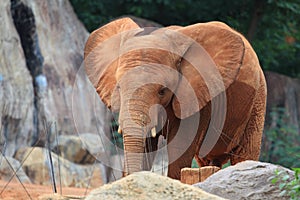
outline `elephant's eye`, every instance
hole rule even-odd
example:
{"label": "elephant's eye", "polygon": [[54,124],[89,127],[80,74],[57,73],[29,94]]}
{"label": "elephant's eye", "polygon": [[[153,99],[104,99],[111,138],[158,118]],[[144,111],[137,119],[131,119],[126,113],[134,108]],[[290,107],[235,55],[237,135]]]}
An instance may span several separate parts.
{"label": "elephant's eye", "polygon": [[176,66],[179,70],[180,65],[181,67],[182,58],[180,58],[177,62]]}
{"label": "elephant's eye", "polygon": [[158,93],[160,97],[163,97],[168,89],[167,87],[162,87],[159,91]]}

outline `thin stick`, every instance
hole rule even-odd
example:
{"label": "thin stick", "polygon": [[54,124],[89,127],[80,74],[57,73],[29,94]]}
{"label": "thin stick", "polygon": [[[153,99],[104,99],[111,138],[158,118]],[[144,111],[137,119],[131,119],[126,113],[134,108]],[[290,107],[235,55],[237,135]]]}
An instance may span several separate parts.
{"label": "thin stick", "polygon": [[[60,193],[62,196],[62,183],[61,176],[60,159],[61,153],[59,150],[58,154],[59,153],[57,157],[58,159],[58,171],[59,175],[60,189]],[[55,124],[55,129],[56,139],[57,147],[59,147],[58,137],[57,124],[55,121],[54,126]]]}
{"label": "thin stick", "polygon": [[48,135],[47,140],[47,146],[49,159],[50,175],[52,180],[53,186],[53,192],[56,193],[57,193],[57,189],[56,184],[54,172],[53,162],[51,153],[50,144],[50,138],[51,134],[50,132],[52,131],[49,131],[49,128],[51,128],[52,123],[48,126],[47,127],[47,133],[48,131],[47,137]]}

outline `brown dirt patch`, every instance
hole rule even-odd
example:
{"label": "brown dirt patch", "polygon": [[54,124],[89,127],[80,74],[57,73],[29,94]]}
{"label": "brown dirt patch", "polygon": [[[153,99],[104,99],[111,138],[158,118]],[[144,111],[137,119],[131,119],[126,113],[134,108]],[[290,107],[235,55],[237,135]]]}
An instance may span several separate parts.
{"label": "brown dirt patch", "polygon": [[[24,184],[24,188],[19,182],[13,181],[11,182],[4,188],[8,181],[0,180],[0,199],[7,200],[23,200],[34,199],[38,199],[39,196],[47,194],[53,194],[52,186],[48,186],[29,184]],[[86,195],[86,193],[90,191],[89,189],[87,192],[85,188],[77,188],[63,187],[62,190],[62,195],[65,196],[80,196],[82,197]],[[58,188],[58,193],[60,193],[60,188]]]}

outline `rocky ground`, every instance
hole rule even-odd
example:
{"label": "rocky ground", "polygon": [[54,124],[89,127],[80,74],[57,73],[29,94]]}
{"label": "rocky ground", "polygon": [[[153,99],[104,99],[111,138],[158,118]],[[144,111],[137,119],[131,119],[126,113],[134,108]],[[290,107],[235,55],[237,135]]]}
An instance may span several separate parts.
{"label": "rocky ground", "polygon": [[85,198],[88,200],[101,199],[112,200],[119,199],[134,200],[138,199],[153,200],[151,199],[160,200],[188,199],[215,200],[219,200],[223,199],[223,198],[210,194],[190,185],[184,184],[177,180],[162,176],[149,172],[144,171],[136,173],[121,179],[111,184],[108,184],[94,190]]}
{"label": "rocky ground", "polygon": [[8,180],[0,181],[0,199],[32,199],[47,200],[70,199],[82,199],[84,198],[88,200],[101,199],[109,200],[122,199],[126,200],[149,199],[163,200],[174,199],[213,199],[229,199],[240,200],[249,199],[253,200],[270,199],[289,199],[289,196],[280,196],[281,191],[279,188],[279,183],[272,185],[271,180],[274,175],[276,170],[282,171],[287,174],[290,178],[294,177],[294,173],[290,170],[277,165],[267,163],[252,161],[245,161],[233,166],[228,167],[217,172],[204,181],[193,185],[188,185],[164,176],[149,172],[141,172],[135,173],[112,183],[108,184],[92,189],[64,187],[60,190],[59,186],[57,191],[63,195],[54,195],[51,185],[44,186],[25,183],[21,184],[17,179],[13,179],[8,185]]}

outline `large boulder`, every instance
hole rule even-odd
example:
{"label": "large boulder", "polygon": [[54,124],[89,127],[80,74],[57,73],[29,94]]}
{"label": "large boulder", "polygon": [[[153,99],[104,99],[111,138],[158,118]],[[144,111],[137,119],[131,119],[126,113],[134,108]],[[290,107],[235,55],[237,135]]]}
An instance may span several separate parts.
{"label": "large boulder", "polygon": [[278,184],[272,184],[271,180],[275,174],[275,170],[284,171],[292,177],[294,175],[293,171],[280,166],[267,163],[260,162],[254,161],[245,161],[232,166],[231,166],[219,171],[211,176],[203,182],[198,183],[193,186],[195,186],[202,189],[207,192],[226,198],[236,200],[242,200],[247,199],[256,200],[260,200],[279,199],[290,199],[286,196],[279,197],[280,192]]}
{"label": "large boulder", "polygon": [[[103,184],[101,179],[102,173],[99,166],[87,165],[81,165],[75,164],[65,159],[60,157],[53,153],[51,153],[51,156],[53,164],[53,171],[55,180],[57,184],[61,184],[62,186],[75,187],[98,187]],[[29,147],[27,148],[23,148],[17,151],[15,158],[22,163],[22,167],[24,171],[30,179],[34,184],[47,185],[52,185],[52,179],[51,175],[52,171],[50,165],[50,159],[48,150],[43,148],[37,147]]]}
{"label": "large boulder", "polygon": [[183,184],[176,180],[149,172],[144,171],[132,174],[111,184],[108,184],[94,190],[86,197],[86,200],[103,199],[108,200],[121,199],[126,200],[147,199],[151,200],[153,199],[157,200],[186,199],[216,200],[223,199],[223,198],[207,193],[201,190],[189,185]]}
{"label": "large boulder", "polygon": [[5,157],[2,155],[0,155],[0,179],[2,180],[9,181],[13,180],[14,181],[19,181],[22,183],[31,183],[30,179],[28,177],[23,170],[19,161],[11,157]]}
{"label": "large boulder", "polygon": [[85,134],[73,135],[61,135],[56,139],[52,142],[51,149],[56,153],[62,157],[72,162],[82,164],[92,164],[96,161],[96,156],[99,160],[104,159],[105,156],[109,156],[110,155],[106,155],[105,148],[105,144],[102,144],[100,136],[96,134],[88,133],[83,133]]}

